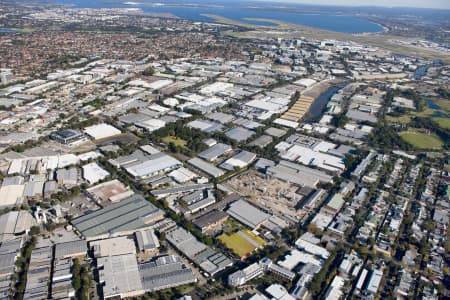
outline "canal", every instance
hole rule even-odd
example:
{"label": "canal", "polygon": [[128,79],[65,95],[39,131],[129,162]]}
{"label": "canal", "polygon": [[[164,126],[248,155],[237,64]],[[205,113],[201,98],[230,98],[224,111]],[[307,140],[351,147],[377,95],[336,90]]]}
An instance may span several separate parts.
{"label": "canal", "polygon": [[317,97],[311,106],[308,112],[305,116],[303,120],[303,121],[308,122],[312,122],[316,121],[320,119],[325,109],[327,104],[333,96],[334,95],[347,84],[345,83],[339,85],[330,87],[329,89]]}

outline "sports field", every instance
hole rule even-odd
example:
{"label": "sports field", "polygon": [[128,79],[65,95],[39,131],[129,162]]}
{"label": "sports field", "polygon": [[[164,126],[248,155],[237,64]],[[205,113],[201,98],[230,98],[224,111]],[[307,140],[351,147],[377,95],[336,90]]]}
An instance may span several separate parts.
{"label": "sports field", "polygon": [[231,249],[237,256],[242,257],[246,256],[256,249],[264,244],[264,240],[247,230],[241,230],[241,231],[234,233],[230,235],[224,234],[218,237],[221,242],[225,244],[227,248]]}

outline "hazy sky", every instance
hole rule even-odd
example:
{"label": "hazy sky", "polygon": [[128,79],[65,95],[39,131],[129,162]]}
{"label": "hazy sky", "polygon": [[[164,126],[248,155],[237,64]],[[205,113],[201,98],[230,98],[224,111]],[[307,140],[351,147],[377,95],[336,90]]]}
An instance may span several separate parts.
{"label": "hazy sky", "polygon": [[439,8],[450,9],[450,0],[358,0],[296,0],[276,0],[274,1],[283,2],[303,3],[307,4],[328,5],[370,6],[383,6],[392,7],[397,6],[410,7],[433,8]]}

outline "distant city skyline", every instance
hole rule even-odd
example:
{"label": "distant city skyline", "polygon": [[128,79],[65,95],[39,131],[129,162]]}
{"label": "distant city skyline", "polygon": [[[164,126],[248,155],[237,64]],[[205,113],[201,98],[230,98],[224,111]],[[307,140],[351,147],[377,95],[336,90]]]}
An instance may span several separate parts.
{"label": "distant city skyline", "polygon": [[380,0],[376,1],[368,0],[260,0],[263,1],[293,3],[319,5],[344,6],[369,6],[392,7],[406,7],[429,8],[450,9],[450,0],[429,0],[425,1],[421,0]]}

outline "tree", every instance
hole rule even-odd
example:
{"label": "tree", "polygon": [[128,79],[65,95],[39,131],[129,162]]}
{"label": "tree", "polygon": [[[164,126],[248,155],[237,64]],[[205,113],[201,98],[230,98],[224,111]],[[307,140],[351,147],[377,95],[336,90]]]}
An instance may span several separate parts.
{"label": "tree", "polygon": [[29,234],[33,236],[36,235],[40,234],[40,230],[39,226],[34,226],[30,228]]}
{"label": "tree", "polygon": [[143,75],[148,76],[152,76],[154,73],[155,72],[153,67],[151,66],[147,67],[143,72]]}
{"label": "tree", "polygon": [[76,257],[73,261],[72,272],[72,284],[75,291],[79,291],[81,287],[81,266],[78,259]]}

